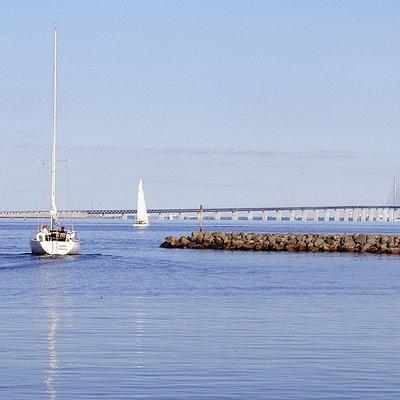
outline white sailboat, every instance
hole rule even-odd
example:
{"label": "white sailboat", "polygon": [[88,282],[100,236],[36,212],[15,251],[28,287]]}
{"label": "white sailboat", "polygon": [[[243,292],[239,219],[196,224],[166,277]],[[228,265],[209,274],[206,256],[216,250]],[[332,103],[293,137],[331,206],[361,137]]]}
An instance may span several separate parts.
{"label": "white sailboat", "polygon": [[51,171],[51,197],[50,220],[50,229],[45,225],[36,233],[35,237],[30,240],[30,245],[32,253],[36,255],[72,255],[78,253],[80,245],[75,231],[71,230],[65,230],[59,223],[56,201],[56,139],[57,117],[57,34],[56,27],[54,27],[54,54],[53,77],[53,96],[52,119],[52,148]]}
{"label": "white sailboat", "polygon": [[137,215],[137,222],[132,226],[137,227],[147,227],[150,225],[146,206],[144,193],[143,188],[142,179],[139,180],[138,190],[138,194]]}

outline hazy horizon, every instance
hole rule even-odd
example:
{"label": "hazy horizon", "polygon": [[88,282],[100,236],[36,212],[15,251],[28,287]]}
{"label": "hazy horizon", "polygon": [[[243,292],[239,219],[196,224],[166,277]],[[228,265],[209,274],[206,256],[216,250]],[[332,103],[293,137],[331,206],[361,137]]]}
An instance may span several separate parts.
{"label": "hazy horizon", "polygon": [[48,159],[51,127],[49,110],[45,106],[51,104],[52,22],[57,20],[59,37],[59,159],[72,158],[67,172],[64,164],[59,165],[59,208],[136,208],[137,181],[142,176],[148,207],[245,206],[382,204],[386,202],[394,177],[400,173],[396,143],[400,124],[399,102],[400,64],[400,3],[393,1],[337,1],[333,2],[245,1],[194,2],[170,1],[39,2],[3,2],[0,31],[2,89],[0,93],[0,175],[1,209],[35,209],[48,207],[49,176],[38,159]]}

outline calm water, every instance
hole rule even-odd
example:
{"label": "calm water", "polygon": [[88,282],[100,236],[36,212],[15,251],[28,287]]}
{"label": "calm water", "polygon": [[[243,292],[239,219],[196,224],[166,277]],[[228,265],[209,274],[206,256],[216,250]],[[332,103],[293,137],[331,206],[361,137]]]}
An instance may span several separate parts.
{"label": "calm water", "polygon": [[[81,221],[77,226],[82,240],[81,255],[68,258],[36,258],[28,253],[28,235],[37,227],[33,221],[0,221],[0,398],[9,399],[350,399],[400,399],[400,257],[390,256],[339,254],[250,253],[159,249],[158,245],[167,234],[188,234],[195,228],[192,222],[174,222],[156,223],[146,230],[134,230],[128,221]],[[329,231],[400,232],[400,226],[395,224],[319,223],[221,222],[217,226],[209,221],[207,229],[261,231]]]}

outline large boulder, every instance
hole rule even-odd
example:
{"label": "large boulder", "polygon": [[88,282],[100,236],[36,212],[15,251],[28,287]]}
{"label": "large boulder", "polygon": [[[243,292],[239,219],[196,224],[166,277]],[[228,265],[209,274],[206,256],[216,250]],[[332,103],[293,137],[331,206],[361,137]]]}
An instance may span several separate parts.
{"label": "large boulder", "polygon": [[355,246],[355,244],[352,236],[350,235],[346,235],[344,238],[344,242],[345,246]]}
{"label": "large boulder", "polygon": [[325,239],[325,243],[329,245],[332,245],[335,241],[332,237],[328,237]]}
{"label": "large boulder", "polygon": [[355,240],[354,240],[356,244],[360,244],[362,246],[367,243],[367,236],[364,234],[358,234],[357,236],[356,234]]}
{"label": "large boulder", "polygon": [[164,241],[161,245],[161,247],[170,248],[171,248],[175,247],[177,243],[177,239],[175,237],[171,236],[166,236],[168,237],[165,237]]}
{"label": "large boulder", "polygon": [[[290,244],[290,243],[286,245],[286,249],[287,251],[292,252],[296,250],[296,246],[297,244]],[[297,241],[295,242],[297,243]]]}
{"label": "large boulder", "polygon": [[380,247],[380,252],[382,253],[386,253],[388,249],[388,247],[384,244],[383,243]]}
{"label": "large boulder", "polygon": [[232,249],[237,249],[235,250],[241,249],[245,242],[246,241],[235,239],[233,239],[231,243]]}
{"label": "large boulder", "polygon": [[199,244],[201,244],[203,240],[204,236],[205,235],[201,232],[193,232],[191,236],[192,243],[193,242]]}
{"label": "large boulder", "polygon": [[270,244],[270,246],[274,247],[276,243],[276,236],[274,235],[269,234],[268,236],[267,234],[267,239]]}
{"label": "large boulder", "polygon": [[191,241],[186,237],[185,236],[181,236],[179,239],[179,243],[186,247],[189,245],[190,245]]}
{"label": "large boulder", "polygon": [[281,243],[283,242],[279,243],[275,246],[275,250],[278,251],[286,250],[285,249],[285,245],[286,247],[285,243]]}
{"label": "large boulder", "polygon": [[213,242],[215,247],[217,248],[221,248],[223,247],[225,243],[224,239],[220,235],[216,235],[214,238]]}
{"label": "large boulder", "polygon": [[321,247],[323,251],[328,252],[332,251],[331,250],[331,246],[329,245],[330,244],[324,243]]}
{"label": "large boulder", "polygon": [[381,235],[380,242],[381,244],[385,244],[389,241],[389,237],[387,235],[383,235],[382,237]]}
{"label": "large boulder", "polygon": [[252,240],[250,240],[246,242],[242,245],[242,249],[247,250],[253,250],[255,246],[255,242]]}
{"label": "large boulder", "polygon": [[367,252],[372,245],[370,243],[366,243],[361,246],[361,250],[360,250],[362,253]]}
{"label": "large boulder", "polygon": [[296,251],[306,251],[307,249],[307,244],[303,241],[299,241],[295,247]]}

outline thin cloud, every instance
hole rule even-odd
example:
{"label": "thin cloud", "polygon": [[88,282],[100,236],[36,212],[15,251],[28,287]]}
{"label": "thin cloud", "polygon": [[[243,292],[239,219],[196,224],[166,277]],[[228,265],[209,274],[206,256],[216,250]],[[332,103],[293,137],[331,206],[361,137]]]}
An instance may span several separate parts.
{"label": "thin cloud", "polygon": [[203,181],[196,179],[197,180],[189,179],[148,179],[145,181],[152,183],[166,183],[171,184],[175,186],[205,187],[220,188],[231,188],[248,186],[257,186],[261,184],[253,180],[245,181],[225,182],[221,182]]}
{"label": "thin cloud", "polygon": [[83,145],[70,148],[71,150],[76,151],[122,152],[133,152],[137,154],[157,154],[164,155],[175,154],[184,155],[235,156],[275,157],[280,157],[314,159],[354,159],[358,158],[358,154],[349,150],[325,150],[311,151],[293,152],[276,150],[247,148],[246,149],[208,147],[194,147],[190,146],[172,147],[147,147],[139,148],[131,146],[95,145],[93,146]]}
{"label": "thin cloud", "polygon": [[301,158],[318,159],[324,159],[328,158],[333,159],[331,158],[338,159],[353,159],[358,158],[358,154],[356,152],[348,150],[317,150],[319,151],[305,152],[301,153],[297,153],[297,156]]}
{"label": "thin cloud", "polygon": [[41,192],[45,190],[44,188],[39,188],[31,189],[33,188],[27,189],[17,188],[13,188],[1,189],[0,187],[0,192],[16,193],[33,192]]}
{"label": "thin cloud", "polygon": [[33,131],[25,129],[17,130],[1,129],[0,134],[1,137],[25,139],[40,138],[44,136],[45,135],[44,133],[40,133],[36,131]]}
{"label": "thin cloud", "polygon": [[70,148],[71,150],[78,151],[116,151],[140,153],[169,154],[178,154],[201,155],[267,155],[271,156],[284,155],[290,155],[290,152],[268,150],[246,149],[223,148],[207,147],[193,147],[189,146],[175,147],[147,147],[139,148],[131,146],[94,145],[94,146],[83,145],[81,146],[75,146]]}
{"label": "thin cloud", "polygon": [[68,148],[72,151],[97,151],[102,152],[102,151],[106,152],[111,151],[130,151],[134,149],[132,148],[119,146],[103,145],[95,145],[91,146],[87,145],[81,145],[79,146],[73,146]]}
{"label": "thin cloud", "polygon": [[10,146],[22,150],[38,149],[44,147],[42,139],[48,137],[48,135],[36,131],[24,130],[10,130],[2,129],[0,132],[0,143],[4,143],[4,146]]}
{"label": "thin cloud", "polygon": [[152,149],[159,153],[170,154],[168,153],[177,154],[183,154],[206,155],[226,155],[230,156],[235,155],[254,155],[258,156],[262,155],[269,156],[274,156],[289,155],[290,153],[282,151],[247,149],[221,148],[211,147],[198,147],[184,146],[182,147],[168,148]]}

